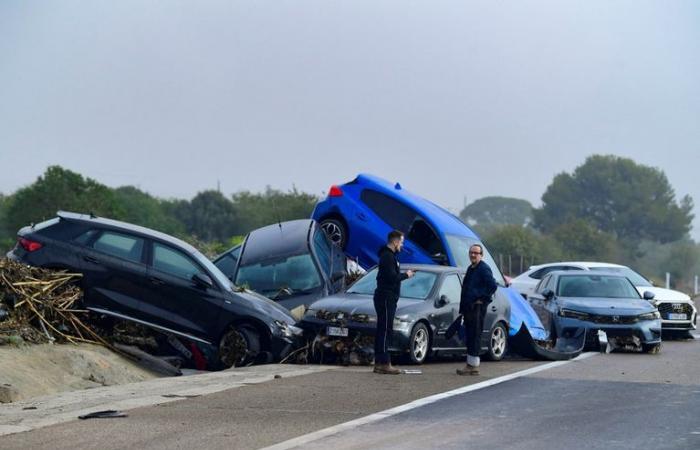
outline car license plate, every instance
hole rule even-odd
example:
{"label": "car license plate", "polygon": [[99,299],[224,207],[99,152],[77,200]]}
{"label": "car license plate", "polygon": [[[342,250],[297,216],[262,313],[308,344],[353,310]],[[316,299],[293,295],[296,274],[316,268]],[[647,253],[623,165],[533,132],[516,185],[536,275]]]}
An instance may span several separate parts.
{"label": "car license plate", "polygon": [[668,318],[669,316],[669,320],[687,320],[687,314],[673,313],[669,313]]}
{"label": "car license plate", "polygon": [[327,329],[327,335],[331,336],[346,337],[347,337],[349,332],[348,328],[342,327],[337,327],[329,326]]}

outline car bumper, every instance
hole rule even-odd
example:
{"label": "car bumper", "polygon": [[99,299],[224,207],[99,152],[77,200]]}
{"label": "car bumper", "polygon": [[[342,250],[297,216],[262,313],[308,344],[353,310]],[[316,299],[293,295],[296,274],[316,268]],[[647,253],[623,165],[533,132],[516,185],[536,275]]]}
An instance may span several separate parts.
{"label": "car bumper", "polygon": [[[329,336],[327,332],[329,326],[347,328],[348,332],[347,338],[341,337],[337,339],[345,339],[352,340],[359,336],[376,336],[376,323],[343,323],[331,322],[313,318],[305,318],[297,325],[304,329],[306,339],[312,339],[317,336],[330,337],[332,338],[336,336]],[[403,353],[409,350],[410,335],[413,324],[409,324],[403,329],[393,331],[391,343],[388,350],[393,353]]]}
{"label": "car bumper", "polygon": [[604,331],[610,337],[624,337],[637,336],[643,344],[655,344],[661,342],[661,335],[662,327],[661,320],[647,320],[639,322],[635,324],[624,324],[620,325],[595,323],[571,318],[560,318],[557,330],[558,336],[562,336],[566,337],[575,335],[580,328],[586,328],[586,347],[597,345],[598,330]]}

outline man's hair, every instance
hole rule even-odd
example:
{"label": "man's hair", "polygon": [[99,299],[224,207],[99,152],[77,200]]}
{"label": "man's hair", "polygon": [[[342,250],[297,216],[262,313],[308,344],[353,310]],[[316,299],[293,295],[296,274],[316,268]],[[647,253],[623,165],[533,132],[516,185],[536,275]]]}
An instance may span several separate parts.
{"label": "man's hair", "polygon": [[404,233],[398,230],[392,230],[388,235],[387,240],[388,244],[395,240],[402,239],[400,238],[404,236]]}
{"label": "man's hair", "polygon": [[478,247],[480,251],[480,254],[484,255],[483,254],[483,246],[480,244],[472,244],[469,248],[470,252],[472,247]]}

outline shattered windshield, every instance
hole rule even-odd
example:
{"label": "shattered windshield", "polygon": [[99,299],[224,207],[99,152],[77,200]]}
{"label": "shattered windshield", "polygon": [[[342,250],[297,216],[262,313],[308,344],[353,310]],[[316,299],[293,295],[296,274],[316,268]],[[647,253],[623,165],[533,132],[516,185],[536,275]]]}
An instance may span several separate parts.
{"label": "shattered windshield", "polygon": [[[418,299],[423,300],[427,298],[431,291],[437,278],[435,273],[418,271],[413,278],[405,280],[401,283],[400,297],[405,298]],[[369,295],[373,295],[376,288],[376,279],[378,270],[375,268],[360,279],[347,290],[347,293]]]}
{"label": "shattered windshield", "polygon": [[563,297],[596,298],[622,298],[639,299],[640,297],[638,292],[627,278],[621,276],[591,275],[580,275],[570,276],[569,275],[560,277],[557,289],[557,295]]}
{"label": "shattered windshield", "polygon": [[320,276],[310,254],[298,255],[267,260],[253,264],[243,265],[239,267],[235,282],[239,286],[244,286],[263,295],[272,299],[277,299],[287,296],[310,293],[320,289],[322,285]]}

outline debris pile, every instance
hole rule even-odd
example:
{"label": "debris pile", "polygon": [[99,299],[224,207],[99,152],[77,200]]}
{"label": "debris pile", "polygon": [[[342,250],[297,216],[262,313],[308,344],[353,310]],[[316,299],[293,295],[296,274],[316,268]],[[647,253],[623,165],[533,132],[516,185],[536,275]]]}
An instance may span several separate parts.
{"label": "debris pile", "polygon": [[42,343],[46,342],[73,343],[83,342],[110,346],[84,321],[87,316],[87,311],[79,309],[82,291],[77,284],[80,274],[49,270],[26,266],[8,259],[0,259],[0,311],[0,344],[18,342]]}

